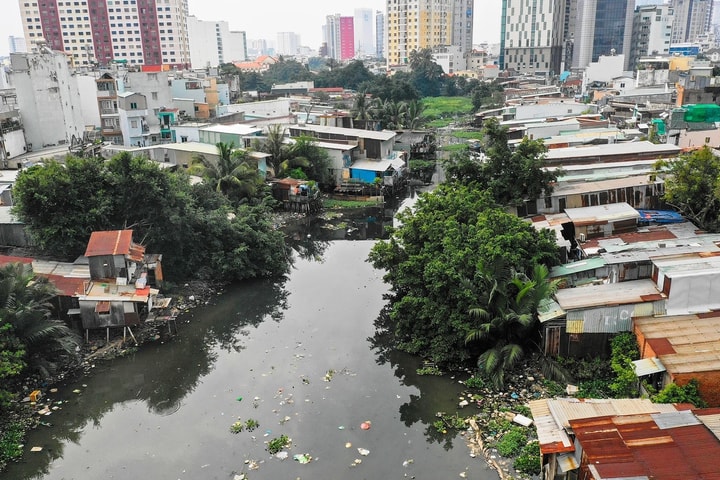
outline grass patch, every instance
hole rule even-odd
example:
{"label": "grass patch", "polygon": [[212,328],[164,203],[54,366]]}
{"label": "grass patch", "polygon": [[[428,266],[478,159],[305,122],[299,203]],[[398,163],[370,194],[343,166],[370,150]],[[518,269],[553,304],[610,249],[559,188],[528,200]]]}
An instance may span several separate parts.
{"label": "grass patch", "polygon": [[465,139],[479,140],[483,140],[484,136],[482,132],[464,131],[457,131],[452,133],[452,136],[456,138]]}
{"label": "grass patch", "polygon": [[528,440],[528,435],[524,428],[512,426],[510,430],[503,434],[499,441],[497,442],[496,447],[499,454],[504,457],[511,457],[519,454],[522,449],[526,444]]}
{"label": "grass patch", "polygon": [[443,119],[436,119],[429,122],[428,121],[426,125],[432,128],[443,128],[448,126],[454,122],[455,120],[447,118]]}
{"label": "grass patch", "polygon": [[268,452],[273,455],[279,452],[289,445],[290,439],[285,435],[281,435],[280,437],[274,438],[268,442],[267,449]]}
{"label": "grass patch", "polygon": [[540,459],[541,457],[539,443],[534,441],[529,443],[523,447],[513,466],[519,472],[529,475],[539,475],[541,472],[541,464]]}
{"label": "grass patch", "polygon": [[472,112],[473,107],[472,100],[468,97],[426,97],[422,99],[422,103],[426,106],[423,115],[427,117],[440,117],[462,115]]}
{"label": "grass patch", "polygon": [[455,152],[459,152],[469,150],[469,145],[462,143],[456,143],[458,144],[453,144],[442,146],[440,149],[443,151]]}
{"label": "grass patch", "polygon": [[326,209],[334,209],[357,208],[363,208],[381,203],[375,200],[370,201],[354,200],[325,199],[324,199],[323,200],[323,207]]}

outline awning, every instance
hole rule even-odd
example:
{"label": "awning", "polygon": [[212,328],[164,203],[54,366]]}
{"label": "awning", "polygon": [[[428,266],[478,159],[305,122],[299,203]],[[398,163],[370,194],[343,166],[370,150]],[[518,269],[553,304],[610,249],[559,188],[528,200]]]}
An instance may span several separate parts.
{"label": "awning", "polygon": [[656,356],[651,358],[641,359],[632,362],[634,365],[636,376],[640,377],[666,371],[666,369],[660,360]]}
{"label": "awning", "polygon": [[557,456],[557,463],[559,468],[562,473],[565,473],[571,470],[575,470],[579,468],[579,465],[575,458],[573,454],[569,453],[564,453],[566,454],[561,454]]}

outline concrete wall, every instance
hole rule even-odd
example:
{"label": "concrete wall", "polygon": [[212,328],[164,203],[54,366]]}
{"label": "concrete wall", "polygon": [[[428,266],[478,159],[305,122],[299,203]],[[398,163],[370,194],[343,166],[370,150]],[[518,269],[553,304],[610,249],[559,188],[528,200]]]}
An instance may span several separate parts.
{"label": "concrete wall", "polygon": [[[5,149],[9,160],[25,153],[26,151],[26,144],[24,132],[23,130],[17,130],[4,133],[5,145]],[[11,162],[9,165],[14,166]]]}
{"label": "concrete wall", "polygon": [[80,97],[76,76],[70,74],[66,56],[60,52],[49,52],[30,54],[11,54],[11,60],[13,71],[11,77],[13,85],[16,89],[18,105],[23,119],[26,140],[36,151],[44,146],[68,144],[73,136],[81,139],[85,130],[81,107],[77,104]]}

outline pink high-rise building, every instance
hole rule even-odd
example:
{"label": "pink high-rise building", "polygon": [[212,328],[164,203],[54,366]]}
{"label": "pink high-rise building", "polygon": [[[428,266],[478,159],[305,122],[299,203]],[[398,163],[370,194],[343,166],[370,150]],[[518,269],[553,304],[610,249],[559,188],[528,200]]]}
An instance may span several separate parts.
{"label": "pink high-rise building", "polygon": [[355,54],[354,17],[340,17],[340,60],[348,60],[354,58]]}
{"label": "pink high-rise building", "polygon": [[141,65],[152,65],[189,66],[190,60],[187,28],[188,0],[134,0],[128,1],[92,0],[78,0],[71,2],[56,0],[31,1],[19,0],[21,14],[26,41],[29,49],[40,40],[54,50],[62,51],[71,56],[75,65],[107,64],[113,61]]}

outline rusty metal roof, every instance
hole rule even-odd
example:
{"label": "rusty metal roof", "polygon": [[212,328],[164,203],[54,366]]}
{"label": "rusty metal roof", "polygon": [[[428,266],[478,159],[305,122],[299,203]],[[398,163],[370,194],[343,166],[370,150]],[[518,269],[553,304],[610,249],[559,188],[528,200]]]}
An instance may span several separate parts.
{"label": "rusty metal roof", "polygon": [[115,231],[101,231],[92,233],[84,256],[88,257],[104,255],[124,255],[129,259],[138,262],[142,262],[145,249],[143,246],[133,243],[132,238],[133,230],[117,230]]}
{"label": "rusty metal roof", "polygon": [[646,317],[634,319],[635,326],[645,339],[653,348],[668,372],[672,374],[691,373],[720,370],[720,315],[720,311],[702,315],[686,315],[659,317]]}
{"label": "rusty metal roof", "polygon": [[582,287],[561,289],[556,292],[555,297],[559,305],[565,310],[589,308],[602,306],[621,305],[659,300],[664,298],[653,281],[649,279],[638,280],[609,284],[584,286]]}
{"label": "rusty metal roof", "polygon": [[720,458],[720,442],[704,425],[698,424],[689,425],[685,422],[662,430],[651,415],[631,415],[572,420],[571,425],[578,441],[583,450],[583,458],[597,479],[625,479],[635,477],[646,477],[655,480],[694,479],[720,479],[720,462],[711,460]]}

